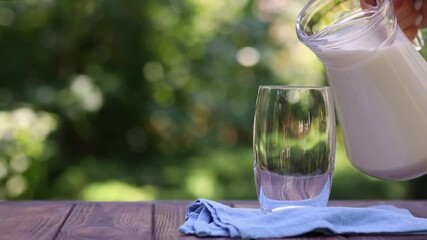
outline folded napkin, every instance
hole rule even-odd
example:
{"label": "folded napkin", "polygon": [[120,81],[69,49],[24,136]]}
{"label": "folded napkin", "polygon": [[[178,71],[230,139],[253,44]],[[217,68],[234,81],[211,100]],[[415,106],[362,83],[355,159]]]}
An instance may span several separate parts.
{"label": "folded napkin", "polygon": [[187,235],[196,235],[200,237],[208,236],[217,237],[227,237],[248,239],[261,238],[271,238],[290,237],[312,232],[318,232],[326,234],[344,234],[348,235],[367,234],[422,234],[427,233],[427,219],[415,217],[407,210],[388,205],[383,205],[359,208],[351,207],[303,207],[291,208],[266,214],[262,213],[260,209],[240,208],[232,208],[217,202],[204,199],[198,199],[190,204],[187,208],[185,223],[179,229],[180,232]]}

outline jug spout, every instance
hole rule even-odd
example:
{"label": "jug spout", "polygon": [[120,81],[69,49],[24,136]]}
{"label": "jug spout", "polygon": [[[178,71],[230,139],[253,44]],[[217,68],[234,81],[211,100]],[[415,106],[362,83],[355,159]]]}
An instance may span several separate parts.
{"label": "jug spout", "polygon": [[299,39],[317,55],[325,67],[329,84],[334,92],[335,102],[339,123],[342,129],[347,153],[352,164],[361,171],[374,177],[391,180],[405,180],[415,178],[427,173],[427,149],[426,145],[427,127],[427,63],[415,49],[412,43],[397,25],[391,0],[340,0],[312,0],[302,11],[297,20],[296,28]]}
{"label": "jug spout", "polygon": [[390,0],[381,0],[382,3],[372,0],[345,0],[341,1],[325,0],[311,0],[304,8],[299,15],[296,21],[296,28],[298,39],[316,53],[329,49],[358,49],[362,48],[367,49],[372,49],[377,48],[389,43],[396,29],[397,22],[393,12],[393,6]]}

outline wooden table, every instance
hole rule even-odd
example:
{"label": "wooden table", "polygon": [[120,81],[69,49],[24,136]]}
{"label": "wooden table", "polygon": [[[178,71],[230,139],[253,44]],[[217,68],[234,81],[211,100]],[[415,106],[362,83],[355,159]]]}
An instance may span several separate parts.
{"label": "wooden table", "polygon": [[[0,239],[10,240],[31,239],[43,240],[48,239],[121,239],[125,240],[136,239],[146,240],[155,239],[198,239],[195,237],[182,236],[177,229],[184,222],[185,207],[191,201],[165,201],[143,202],[90,202],[68,201],[5,201],[0,203]],[[391,204],[403,208],[409,209],[415,216],[427,218],[427,200],[425,201],[330,201],[330,205],[337,206],[368,206],[380,204]],[[427,239],[427,235],[407,236],[324,236],[316,234],[311,234],[306,236],[292,239]],[[258,207],[256,201],[220,201],[234,207]]]}

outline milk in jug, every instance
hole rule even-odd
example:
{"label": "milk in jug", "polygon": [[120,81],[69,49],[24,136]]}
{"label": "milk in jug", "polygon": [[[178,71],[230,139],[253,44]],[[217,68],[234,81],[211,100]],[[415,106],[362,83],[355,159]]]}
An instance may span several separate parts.
{"label": "milk in jug", "polygon": [[347,153],[352,164],[364,173],[381,179],[404,180],[415,178],[427,173],[427,64],[398,26],[394,14],[391,0],[358,0],[354,1],[312,0],[304,7],[297,20],[297,33],[300,40],[313,51],[322,62],[326,70],[329,84],[333,90],[339,122],[342,128]]}

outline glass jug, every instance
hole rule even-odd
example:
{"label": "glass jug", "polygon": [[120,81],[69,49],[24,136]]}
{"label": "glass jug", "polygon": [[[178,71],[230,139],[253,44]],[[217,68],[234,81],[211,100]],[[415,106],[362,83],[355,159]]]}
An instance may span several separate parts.
{"label": "glass jug", "polygon": [[377,178],[393,180],[405,180],[415,178],[427,173],[427,63],[417,51],[413,44],[398,26],[391,0],[311,0],[298,16],[296,26],[298,38],[316,54],[326,69],[329,84],[333,90],[339,122],[342,128],[347,153],[353,165],[363,172]]}

